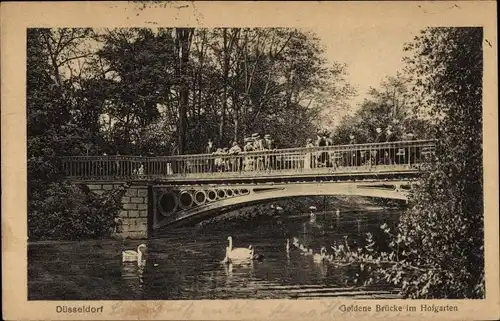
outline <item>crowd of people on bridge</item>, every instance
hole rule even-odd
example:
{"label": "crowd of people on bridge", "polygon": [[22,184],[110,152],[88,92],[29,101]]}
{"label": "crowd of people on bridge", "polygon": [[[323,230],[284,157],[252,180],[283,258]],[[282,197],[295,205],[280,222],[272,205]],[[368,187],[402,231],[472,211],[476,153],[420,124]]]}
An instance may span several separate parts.
{"label": "crowd of people on bridge", "polygon": [[[279,169],[292,169],[303,168],[307,169],[323,167],[355,166],[388,165],[406,162],[409,150],[402,148],[395,150],[394,148],[374,149],[346,151],[329,151],[328,148],[319,151],[316,147],[324,147],[333,146],[333,142],[327,131],[319,131],[315,140],[308,138],[304,147],[316,150],[305,153],[301,153],[287,152],[282,154],[278,151],[277,146],[271,135],[265,134],[262,138],[259,132],[245,138],[242,148],[237,141],[232,141],[229,147],[217,147],[210,138],[205,149],[205,154],[214,155],[206,161],[206,167],[201,171],[206,172],[249,171],[257,171]],[[390,125],[385,132],[380,128],[376,129],[377,135],[374,142],[379,143],[395,141]],[[352,133],[349,138],[349,145],[357,144],[356,137]],[[247,152],[265,152],[255,156]],[[404,138],[409,140],[413,139],[411,134]],[[241,157],[237,156],[243,153]]]}
{"label": "crowd of people on bridge", "polygon": [[[303,170],[329,167],[334,169],[340,167],[370,166],[414,163],[419,161],[423,155],[429,155],[428,151],[417,146],[395,145],[388,144],[376,145],[360,145],[353,133],[349,134],[349,145],[330,147],[334,145],[329,133],[325,131],[319,131],[316,136],[315,140],[308,138],[302,148],[280,150],[270,134],[261,135],[257,133],[243,139],[245,144],[241,145],[236,141],[232,141],[228,147],[217,147],[213,140],[209,138],[203,154],[193,155],[185,155],[145,161],[139,158],[135,161],[115,158],[110,165],[106,163],[99,164],[99,168],[93,169],[94,171],[137,175],[187,173],[245,172],[275,170]],[[389,126],[384,132],[380,127],[376,129],[377,136],[369,143],[389,143],[396,140]],[[403,141],[413,140],[413,134],[403,135]]]}
{"label": "crowd of people on bridge", "polygon": [[214,145],[213,140],[209,139],[204,153],[216,156],[208,161],[208,170],[220,172],[227,171],[242,171],[240,170],[250,171],[267,169],[271,169],[271,161],[272,157],[253,157],[249,156],[245,157],[234,157],[243,152],[260,152],[276,150],[276,145],[270,134],[265,134],[262,139],[259,133],[254,133],[253,135],[245,138],[243,147],[241,147],[237,141],[230,141],[230,148],[218,148]]}

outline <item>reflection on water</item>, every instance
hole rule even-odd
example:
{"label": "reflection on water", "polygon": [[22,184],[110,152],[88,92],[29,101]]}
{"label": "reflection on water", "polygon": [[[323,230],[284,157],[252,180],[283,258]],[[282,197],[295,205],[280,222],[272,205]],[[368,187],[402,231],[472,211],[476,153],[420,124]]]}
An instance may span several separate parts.
{"label": "reflection on water", "polygon": [[[148,240],[144,266],[140,267],[135,263],[121,263],[121,248],[134,249],[141,242],[130,240],[123,241],[111,240],[76,242],[48,242],[29,245],[29,266],[28,270],[29,290],[29,300],[80,299],[173,299],[314,298],[330,297],[381,298],[395,297],[393,287],[381,284],[365,287],[354,280],[359,268],[346,266],[336,266],[327,262],[316,262],[310,253],[304,253],[300,248],[319,253],[322,246],[329,250],[334,243],[343,242],[346,234],[354,246],[363,246],[363,236],[367,231],[376,234],[381,224],[386,223],[393,224],[398,217],[397,213],[366,212],[362,213],[316,213],[313,219],[309,214],[289,216],[281,225],[268,223],[252,230],[227,231],[190,229],[174,230],[166,237]],[[255,248],[255,252],[264,256],[264,260],[227,264],[223,263],[228,235],[232,235],[236,247],[248,247],[251,243]]]}

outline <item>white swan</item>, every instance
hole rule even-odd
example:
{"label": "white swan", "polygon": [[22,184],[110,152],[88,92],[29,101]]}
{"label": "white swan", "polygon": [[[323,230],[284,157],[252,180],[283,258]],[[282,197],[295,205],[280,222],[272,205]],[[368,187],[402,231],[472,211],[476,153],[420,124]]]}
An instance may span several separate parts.
{"label": "white swan", "polygon": [[324,262],[322,261],[326,260],[326,248],[324,247],[322,247],[320,253],[321,254],[314,254],[313,257],[314,262],[319,263]]}
{"label": "white swan", "polygon": [[290,247],[290,243],[288,238],[287,237],[286,245],[286,249],[287,255],[289,253]]}
{"label": "white swan", "polygon": [[139,266],[143,264],[143,259],[144,251],[146,250],[147,246],[144,244],[140,244],[137,249],[137,251],[132,250],[128,250],[122,251],[122,262],[137,262]]}
{"label": "white swan", "polygon": [[260,259],[264,256],[260,255],[255,255],[254,253],[254,249],[251,244],[248,248],[233,248],[232,237],[228,235],[227,241],[228,239],[229,244],[226,248],[226,255],[223,261],[225,263],[230,263],[233,261],[244,261],[249,260]]}

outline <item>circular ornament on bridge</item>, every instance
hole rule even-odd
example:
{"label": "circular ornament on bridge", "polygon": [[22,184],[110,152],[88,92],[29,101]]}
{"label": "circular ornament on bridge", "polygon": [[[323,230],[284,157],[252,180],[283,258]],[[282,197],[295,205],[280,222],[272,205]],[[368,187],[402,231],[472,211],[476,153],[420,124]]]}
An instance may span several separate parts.
{"label": "circular ornament on bridge", "polygon": [[202,205],[206,202],[207,198],[207,195],[205,191],[199,190],[195,192],[194,198],[194,202],[198,205]]}
{"label": "circular ornament on bridge", "polygon": [[193,197],[191,193],[187,191],[182,191],[179,196],[179,204],[181,208],[186,209],[190,208],[192,206],[193,202]]}
{"label": "circular ornament on bridge", "polygon": [[215,201],[217,197],[217,195],[216,191],[211,189],[207,193],[207,197],[208,201]]}
{"label": "circular ornament on bridge", "polygon": [[232,189],[232,192],[234,196],[238,196],[240,192],[239,191],[238,189],[234,189],[233,191]]}
{"label": "circular ornament on bridge", "polygon": [[221,189],[217,191],[217,195],[219,199],[222,199],[226,197],[226,193],[225,190]]}
{"label": "circular ornament on bridge", "polygon": [[240,195],[245,195],[249,194],[249,190],[247,189],[240,189],[239,192]]}
{"label": "circular ornament on bridge", "polygon": [[233,191],[231,189],[227,189],[225,192],[227,196],[228,197],[232,197],[233,195]]}
{"label": "circular ornament on bridge", "polygon": [[168,215],[176,210],[178,205],[177,200],[177,199],[173,193],[169,192],[165,192],[161,194],[161,195],[158,199],[158,208],[160,212],[163,216],[168,216]]}

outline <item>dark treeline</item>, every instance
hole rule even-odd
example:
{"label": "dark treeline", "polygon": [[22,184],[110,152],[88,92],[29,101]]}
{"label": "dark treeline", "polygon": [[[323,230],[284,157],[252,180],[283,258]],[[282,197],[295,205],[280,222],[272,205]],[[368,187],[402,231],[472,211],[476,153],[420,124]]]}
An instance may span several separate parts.
{"label": "dark treeline", "polygon": [[[271,134],[280,147],[303,146],[307,137],[314,137],[320,118],[320,112],[334,105],[343,106],[346,99],[353,94],[353,90],[344,80],[344,65],[326,63],[319,40],[313,34],[293,29],[268,28],[264,29],[231,28],[210,29],[161,28],[157,29],[120,29],[104,30],[82,29],[29,29],[28,48],[37,51],[36,59],[44,62],[36,68],[47,77],[48,85],[56,89],[57,110],[48,111],[47,116],[60,117],[65,126],[76,127],[71,133],[71,148],[65,150],[65,154],[76,154],[167,155],[203,152],[208,138],[212,138],[217,144],[226,147],[232,139],[242,143],[244,137],[255,132]],[[35,77],[39,77],[37,73],[30,73]]]}

